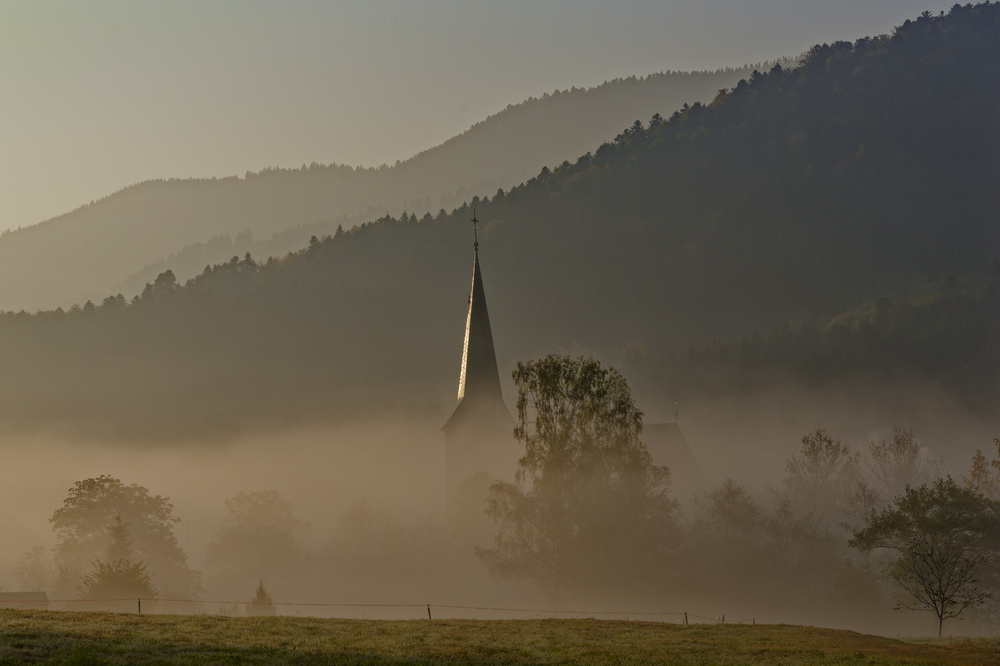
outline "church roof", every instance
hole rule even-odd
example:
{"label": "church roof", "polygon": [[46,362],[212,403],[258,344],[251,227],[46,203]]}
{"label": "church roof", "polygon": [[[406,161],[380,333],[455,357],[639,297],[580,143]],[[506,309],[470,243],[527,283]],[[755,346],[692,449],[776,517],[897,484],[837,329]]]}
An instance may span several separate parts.
{"label": "church roof", "polygon": [[645,424],[640,440],[646,445],[655,465],[667,466],[671,474],[671,495],[677,499],[688,500],[699,492],[707,489],[706,480],[696,459],[678,424],[674,423],[665,423]]}
{"label": "church roof", "polygon": [[478,254],[478,240],[474,244],[474,258],[473,275],[466,326],[461,369],[456,406],[451,416],[442,429],[446,431],[460,421],[464,420],[467,412],[481,410],[492,411],[499,420],[501,409],[507,421],[512,421],[503,402],[495,351]]}

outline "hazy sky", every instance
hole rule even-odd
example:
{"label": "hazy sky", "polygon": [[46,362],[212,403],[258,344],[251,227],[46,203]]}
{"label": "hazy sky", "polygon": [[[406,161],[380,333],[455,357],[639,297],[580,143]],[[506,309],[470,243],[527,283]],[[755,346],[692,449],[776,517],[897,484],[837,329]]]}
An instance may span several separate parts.
{"label": "hazy sky", "polygon": [[87,1],[0,0],[0,229],[35,224],[135,182],[153,178],[239,175],[268,166],[290,167],[312,162],[372,165],[403,159],[442,142],[509,104],[558,89],[593,86],[611,78],[673,70],[710,69],[798,54],[816,43],[882,33],[925,10],[947,9],[947,3],[924,0],[614,0],[514,0],[486,3],[433,0],[338,2]]}

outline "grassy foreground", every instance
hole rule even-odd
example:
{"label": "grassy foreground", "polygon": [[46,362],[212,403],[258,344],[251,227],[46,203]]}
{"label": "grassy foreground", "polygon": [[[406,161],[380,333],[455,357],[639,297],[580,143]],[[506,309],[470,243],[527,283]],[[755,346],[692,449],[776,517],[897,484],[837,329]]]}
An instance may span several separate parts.
{"label": "grassy foreground", "polygon": [[219,664],[350,664],[373,663],[412,664],[610,664],[1000,664],[995,642],[911,643],[845,631],[786,625],[688,625],[582,619],[491,621],[458,620],[412,621],[355,620],[280,617],[237,618],[203,615],[148,615],[0,610],[0,664]]}

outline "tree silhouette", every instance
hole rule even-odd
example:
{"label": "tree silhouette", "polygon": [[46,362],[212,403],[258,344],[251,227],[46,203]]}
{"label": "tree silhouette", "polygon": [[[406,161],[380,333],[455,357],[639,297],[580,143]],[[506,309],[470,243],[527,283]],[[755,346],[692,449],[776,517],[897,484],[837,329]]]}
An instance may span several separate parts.
{"label": "tree silhouette", "polygon": [[225,515],[223,523],[206,549],[206,564],[213,574],[222,584],[234,589],[252,580],[253,575],[268,576],[271,581],[295,570],[301,562],[303,554],[296,535],[309,527],[294,516],[294,507],[281,497],[280,490],[264,490],[247,492],[241,491],[234,496],[225,500]]}
{"label": "tree silhouette", "polygon": [[261,576],[253,597],[246,603],[247,614],[251,616],[269,616],[276,615],[276,609],[271,594],[264,585]]}
{"label": "tree silhouette", "polygon": [[132,606],[133,600],[143,599],[154,600],[158,595],[146,563],[134,560],[128,528],[119,515],[115,519],[115,523],[106,527],[110,539],[105,560],[98,560],[93,563],[93,570],[82,577],[81,583],[77,588],[82,599],[97,602],[105,607],[120,610],[129,610]]}
{"label": "tree silhouette", "polygon": [[824,429],[818,429],[813,433],[803,436],[800,452],[786,461],[786,474],[784,483],[795,505],[807,511],[817,511],[829,524],[836,525],[849,510],[851,498],[860,479],[860,453],[852,453],[849,446],[836,442]]}
{"label": "tree silhouette", "polygon": [[626,382],[616,370],[602,367],[598,361],[553,354],[541,360],[518,364],[513,376],[518,392],[516,438],[525,444],[525,455],[520,459],[514,482],[498,481],[489,488],[486,511],[498,529],[492,549],[475,549],[494,577],[529,579],[539,584],[555,604],[560,604],[567,592],[579,593],[586,585],[615,586],[656,574],[677,533],[674,516],[676,503],[667,497],[669,470],[654,465],[647,449],[641,442],[642,414],[634,404]]}
{"label": "tree silhouette", "polygon": [[958,617],[970,608],[980,604],[991,595],[979,586],[978,572],[986,557],[1000,552],[1000,504],[971,489],[960,487],[949,477],[915,488],[909,487],[886,508],[872,514],[867,526],[855,532],[849,545],[864,552],[882,549],[897,554],[889,573],[910,597],[898,601],[897,607],[934,612],[937,619],[939,636],[945,619]]}
{"label": "tree silhouette", "polygon": [[57,539],[55,550],[56,565],[65,572],[82,571],[96,559],[106,555],[110,528],[117,553],[129,550],[134,560],[147,563],[155,572],[159,586],[178,598],[193,598],[200,590],[200,574],[188,568],[187,557],[178,544],[172,528],[181,520],[172,515],[173,505],[164,497],[150,495],[146,488],[133,484],[127,486],[109,474],[76,482],[61,506],[50,519]]}

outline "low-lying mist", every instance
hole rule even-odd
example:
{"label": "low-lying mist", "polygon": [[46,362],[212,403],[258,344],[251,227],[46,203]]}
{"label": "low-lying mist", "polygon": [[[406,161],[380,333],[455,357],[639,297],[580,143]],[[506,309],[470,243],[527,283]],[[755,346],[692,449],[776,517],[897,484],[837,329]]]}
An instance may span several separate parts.
{"label": "low-lying mist", "polygon": [[[200,589],[190,602],[167,602],[170,590],[159,584],[160,602],[143,606],[143,612],[243,613],[258,583],[264,584],[283,614],[408,618],[424,617],[429,603],[436,617],[534,617],[553,610],[682,613],[712,618],[820,624],[883,633],[930,633],[924,614],[891,611],[892,581],[875,583],[851,572],[858,556],[845,545],[850,534],[832,517],[780,505],[789,459],[798,453],[803,437],[821,428],[856,452],[867,456],[869,443],[893,438],[894,426],[912,430],[924,457],[960,482],[977,447],[989,453],[1000,426],[969,415],[930,386],[896,385],[861,393],[834,389],[808,392],[792,385],[748,396],[679,405],[679,423],[706,481],[699,498],[679,495],[681,535],[665,568],[665,583],[644,587],[639,580],[569,596],[558,609],[528,581],[493,581],[474,547],[489,547],[493,527],[474,500],[459,516],[447,514],[445,497],[443,415],[291,428],[218,441],[207,439],[147,447],[41,435],[10,437],[3,442],[7,475],[0,497],[0,585],[6,590],[28,589],[25,567],[34,546],[39,585],[54,599],[76,599],[80,591],[57,583],[51,518],[76,482],[106,475],[168,499],[177,522],[172,530],[191,570],[200,572]],[[735,555],[719,540],[711,519],[711,499],[727,482],[760,512],[759,533]],[[239,496],[272,503],[276,533],[290,539],[284,552],[263,532],[225,541],[223,535],[252,503],[226,505]],[[639,387],[635,396],[649,423],[673,421],[674,405],[650,387]],[[951,631],[976,631],[993,611],[981,611]],[[676,622],[681,616],[650,614],[635,617]],[[367,604],[362,606],[315,606],[283,604]],[[536,609],[530,613],[487,609]],[[772,540],[780,528],[787,541]]]}

